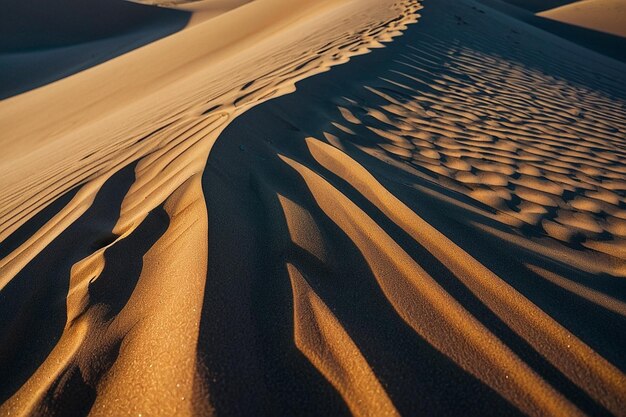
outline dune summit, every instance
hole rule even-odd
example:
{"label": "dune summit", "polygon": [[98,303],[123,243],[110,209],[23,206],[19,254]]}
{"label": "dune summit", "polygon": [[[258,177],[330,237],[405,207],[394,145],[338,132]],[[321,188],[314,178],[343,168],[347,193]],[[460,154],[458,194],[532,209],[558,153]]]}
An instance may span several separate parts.
{"label": "dune summit", "polygon": [[[626,323],[626,64],[542,30],[504,8],[468,0],[259,0],[146,1],[128,6],[141,12],[142,25],[128,24],[129,31],[99,24],[83,39],[90,48],[120,37],[161,33],[140,46],[0,102],[0,409],[0,415],[186,416],[321,415],[623,416],[626,402],[626,363],[622,336]],[[67,43],[78,34],[67,15]],[[591,20],[604,22],[599,7]]]}

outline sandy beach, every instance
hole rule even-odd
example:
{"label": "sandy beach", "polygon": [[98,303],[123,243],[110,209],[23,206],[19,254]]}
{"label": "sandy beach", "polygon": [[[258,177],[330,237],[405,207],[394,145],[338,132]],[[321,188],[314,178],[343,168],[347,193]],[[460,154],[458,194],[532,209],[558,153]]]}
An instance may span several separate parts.
{"label": "sandy beach", "polygon": [[626,416],[626,165],[626,2],[619,0],[256,0],[142,1],[134,4],[121,0],[33,0],[8,4],[0,25],[0,415],[12,416],[397,416]]}

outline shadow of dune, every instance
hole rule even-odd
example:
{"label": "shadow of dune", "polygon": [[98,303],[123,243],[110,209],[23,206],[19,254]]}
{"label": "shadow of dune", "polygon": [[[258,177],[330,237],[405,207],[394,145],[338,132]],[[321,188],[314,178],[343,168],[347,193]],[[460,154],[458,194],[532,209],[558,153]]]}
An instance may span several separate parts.
{"label": "shadow of dune", "polygon": [[108,310],[102,320],[108,321],[118,315],[130,298],[138,282],[143,266],[143,257],[166,231],[169,225],[169,218],[162,205],[152,211],[130,235],[119,241],[104,251],[105,266],[99,277],[89,287],[89,302],[94,305],[99,304],[106,306]]}
{"label": "shadow of dune", "polygon": [[118,220],[121,202],[134,180],[134,163],[114,175],[103,185],[90,208],[54,240],[20,271],[6,286],[0,294],[0,336],[0,403],[4,401],[16,392],[41,365],[54,347],[62,333],[66,323],[66,298],[69,284],[70,270],[74,264],[92,253],[111,240],[113,228]]}
{"label": "shadow of dune", "polygon": [[138,4],[121,0],[106,1],[102,0],[26,0],[2,4],[3,11],[0,17],[0,99],[5,99],[66,77],[94,66],[176,32],[185,27],[190,17],[190,13]]}
{"label": "shadow of dune", "polygon": [[[209,162],[203,174],[203,185],[209,218],[209,265],[198,343],[198,353],[207,381],[211,403],[217,412],[235,416],[292,414],[305,415],[350,415],[334,390],[294,346],[289,279],[284,268],[271,254],[273,245],[267,234],[268,225],[261,205],[249,185],[250,174],[241,169],[243,165],[232,163],[232,156],[237,157],[237,148],[221,140],[213,151],[220,156],[215,163]],[[247,191],[243,194],[238,192],[240,184]]]}
{"label": "shadow of dune", "polygon": [[537,16],[528,20],[528,22],[544,30],[589,49],[598,52],[626,63],[626,38],[615,35],[560,22]]}
{"label": "shadow of dune", "polygon": [[[516,410],[491,390],[432,347],[401,320],[381,291],[358,248],[318,207],[301,179],[277,157],[277,152],[292,151],[303,157],[301,135],[287,129],[264,129],[265,123],[275,127],[280,124],[275,115],[264,111],[262,106],[248,112],[226,129],[212,151],[203,181],[209,216],[209,271],[198,350],[214,383],[209,383],[218,413],[222,407],[233,415],[274,413],[278,411],[296,410],[303,415],[337,415],[342,401],[331,386],[299,352],[294,341],[291,285],[284,265],[291,262],[303,270],[316,293],[325,301],[358,346],[401,414],[449,415],[470,410],[475,415],[516,415]],[[276,194],[288,198],[311,213],[325,239],[330,258],[325,264],[307,251],[288,241],[288,227]],[[243,386],[249,402],[244,406],[238,404]],[[250,368],[260,367],[261,376],[256,384]],[[222,353],[216,352],[216,344],[229,344]],[[230,304],[230,313],[224,311],[224,304]],[[271,137],[271,144],[260,138]],[[237,259],[231,259],[236,247]],[[239,229],[242,223],[247,224],[244,230]]]}
{"label": "shadow of dune", "polygon": [[81,187],[76,187],[62,195],[45,208],[28,220],[9,236],[0,243],[0,259],[4,258],[20,246],[57,214],[71,201]]}
{"label": "shadow of dune", "polygon": [[[539,222],[515,228],[498,220],[495,209],[471,196],[472,187],[453,183],[426,163],[395,148],[376,148],[394,142],[380,139],[390,129],[397,137],[410,130],[384,121],[420,98],[421,109],[402,115],[430,121],[411,133],[439,130],[446,141],[462,140],[472,122],[483,129],[496,126],[504,141],[517,134],[537,141],[541,147],[544,134],[536,125],[553,123],[558,136],[587,139],[584,133],[558,131],[575,124],[574,115],[558,114],[560,107],[546,101],[546,97],[562,100],[571,90],[598,97],[581,103],[615,136],[610,114],[603,120],[603,106],[618,106],[626,97],[615,67],[604,71],[601,63],[586,62],[584,67],[574,51],[560,51],[562,60],[549,55],[558,47],[548,41],[536,46],[521,22],[514,31],[494,18],[479,25],[484,13],[457,2],[429,1],[419,22],[383,50],[355,58],[351,63],[299,83],[296,92],[253,108],[238,118],[223,132],[211,152],[203,180],[209,218],[209,270],[199,349],[205,360],[218,410],[236,406],[242,387],[256,391],[245,411],[266,410],[264,401],[293,406],[275,393],[299,389],[306,382],[321,379],[302,358],[295,366],[292,300],[285,263],[295,265],[352,338],[401,414],[457,415],[511,415],[517,412],[508,402],[435,349],[402,321],[382,292],[357,245],[321,210],[303,179],[277,156],[283,154],[316,172],[361,209],[465,309],[556,390],[583,411],[592,415],[611,415],[607,410],[504,322],[457,277],[374,204],[341,177],[318,164],[304,142],[307,136],[330,142],[361,165],[404,204],[622,371],[626,368],[618,333],[626,330],[626,318],[546,280],[526,265],[539,265],[585,287],[626,301],[626,286],[612,275],[590,273],[529,248],[521,247],[501,237],[509,233],[527,239],[548,239]],[[327,259],[322,259],[292,242],[279,198],[286,198],[311,215],[325,244]],[[467,106],[475,118],[452,111],[442,116],[445,105],[465,95],[489,98],[508,90],[520,92],[520,100],[491,105],[498,110],[482,115],[479,108]],[[583,188],[562,194],[563,207],[545,209],[545,219],[553,219],[559,210],[572,209],[567,203],[584,192]],[[502,71],[502,78],[484,81],[466,70],[482,61],[484,70]],[[484,145],[472,149],[477,160],[492,161],[493,149]],[[505,209],[520,214],[525,200],[515,194]],[[314,394],[326,404],[340,401],[335,391]],[[600,141],[588,149],[591,155],[614,145]],[[513,173],[507,191],[516,191],[520,174]],[[543,95],[531,89],[543,82],[550,88]],[[522,113],[531,106],[546,106],[529,116]],[[389,96],[386,100],[363,86],[376,88]],[[547,183],[554,178],[544,173],[537,178]],[[527,118],[514,120],[510,108]],[[470,153],[465,141],[455,148]],[[556,143],[555,148],[566,152],[567,146]],[[503,232],[494,236],[485,230]],[[218,362],[223,353],[229,359]]]}
{"label": "shadow of dune", "polygon": [[533,12],[538,12],[558,7],[578,1],[579,0],[501,0],[505,2],[521,8],[529,10]]}
{"label": "shadow of dune", "polygon": [[87,416],[96,398],[96,390],[85,381],[80,370],[76,367],[68,367],[63,373],[52,385],[47,395],[48,399],[54,398],[54,403],[52,404],[45,401],[37,406],[34,413],[36,415],[43,415],[51,417],[80,416]]}
{"label": "shadow of dune", "polygon": [[[523,6],[517,2],[509,0],[480,0],[482,3],[511,15],[518,19],[547,32],[574,43],[588,49],[621,61],[626,63],[626,38],[615,35],[560,22],[535,15],[531,12],[522,9]],[[557,2],[553,7],[550,4],[540,8],[533,8],[535,12],[547,10],[566,4],[572,3],[570,1]]]}
{"label": "shadow of dune", "polygon": [[36,50],[73,45],[130,33],[144,27],[166,23],[174,17],[188,15],[179,12],[147,6],[121,0],[26,0],[19,2],[8,2],[3,5],[3,13],[0,22],[0,52],[9,52]]}

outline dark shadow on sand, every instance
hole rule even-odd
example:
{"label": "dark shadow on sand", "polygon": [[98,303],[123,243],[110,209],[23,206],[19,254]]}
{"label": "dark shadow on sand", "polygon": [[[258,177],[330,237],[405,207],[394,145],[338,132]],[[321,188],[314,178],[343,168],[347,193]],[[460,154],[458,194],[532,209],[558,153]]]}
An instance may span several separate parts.
{"label": "dark shadow on sand", "polygon": [[[310,156],[303,140],[307,135],[322,139],[325,131],[343,138],[349,155],[368,169],[383,185],[421,216],[622,370],[626,368],[616,334],[626,331],[626,320],[539,277],[503,250],[497,239],[477,234],[454,218],[454,206],[442,210],[442,202],[404,185],[412,182],[480,208],[481,204],[435,183],[416,179],[377,160],[348,142],[367,145],[366,129],[351,138],[329,123],[344,120],[333,99],[348,97],[371,109],[384,104],[378,96],[363,91],[362,85],[385,86],[401,97],[398,88],[377,76],[393,78],[389,68],[399,69],[396,60],[411,46],[428,41],[421,32],[435,33],[443,43],[441,56],[430,60],[432,74],[445,74],[459,46],[509,59],[528,68],[622,99],[626,96],[623,86],[600,72],[581,72],[532,52],[510,47],[518,34],[502,33],[503,42],[490,42],[464,34],[464,25],[478,31],[475,21],[465,22],[457,32],[454,13],[459,13],[451,3],[428,0],[419,22],[385,48],[298,84],[298,91],[254,108],[235,120],[223,133],[211,152],[203,180],[209,218],[209,270],[198,350],[205,361],[217,411],[234,409],[233,416],[252,412],[259,415],[301,407],[312,414],[327,413],[340,399],[334,389],[315,390],[312,403],[296,403],[313,386],[318,386],[323,378],[297,351],[293,339],[293,318],[291,288],[284,264],[288,261],[296,265],[356,343],[400,412],[406,415],[512,415],[518,412],[486,385],[472,377],[416,334],[399,317],[381,291],[355,244],[320,210],[301,178],[276,156],[284,154],[315,170],[367,213],[452,296],[546,380],[583,411],[593,415],[610,414],[517,335],[429,253],[348,184],[316,163]],[[287,197],[311,213],[327,242],[331,259],[325,264],[294,244],[283,247],[287,228],[276,194]],[[577,280],[584,279],[568,266],[528,251],[521,258]],[[626,288],[612,278],[599,276],[596,281],[584,284],[626,299]],[[419,93],[433,80],[427,77],[419,84],[398,76],[394,81],[408,84]],[[503,230],[503,225],[471,213],[469,221]],[[383,129],[385,124],[369,119],[369,125]],[[244,405],[238,403],[242,395],[250,401]],[[475,239],[484,239],[484,245],[473,245]],[[335,98],[323,95],[332,90]],[[369,71],[354,71],[357,66]],[[440,9],[429,13],[429,7]]]}
{"label": "dark shadow on sand", "polygon": [[22,386],[39,367],[53,349],[62,333],[67,320],[66,303],[71,267],[76,263],[101,247],[112,239],[112,230],[118,220],[121,202],[135,179],[134,170],[135,164],[131,164],[114,175],[103,185],[90,208],[48,245],[14,277],[0,293],[0,376],[0,403],[4,402]]}
{"label": "dark shadow on sand", "polygon": [[121,0],[23,0],[3,2],[0,17],[0,100],[43,86],[94,66],[176,32],[185,27],[191,14],[181,11],[143,5]]}

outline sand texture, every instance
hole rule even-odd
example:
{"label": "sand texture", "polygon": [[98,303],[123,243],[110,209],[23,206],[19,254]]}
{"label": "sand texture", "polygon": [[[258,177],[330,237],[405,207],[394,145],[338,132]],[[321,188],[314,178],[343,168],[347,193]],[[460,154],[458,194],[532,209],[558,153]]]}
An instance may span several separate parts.
{"label": "sand texture", "polygon": [[582,0],[542,12],[537,15],[561,22],[623,37],[626,37],[626,1],[622,0]]}
{"label": "sand texture", "polygon": [[[273,416],[277,415],[436,416],[626,416],[626,64],[545,32],[510,13],[470,0],[212,0],[164,2],[146,0],[121,24],[137,45],[44,83],[38,74],[24,74],[21,94],[10,93],[0,104],[0,413],[10,416]],[[8,43],[57,42],[40,46],[84,63],[79,46],[112,45],[119,40],[104,23],[87,36],[79,24],[56,39],[17,36]],[[608,33],[615,24],[594,7],[585,24],[560,11],[558,20],[583,26],[600,21]],[[586,0],[578,3],[609,4],[610,0]]]}

